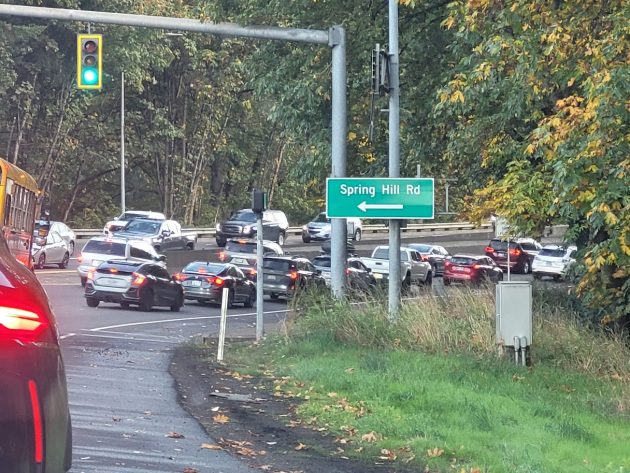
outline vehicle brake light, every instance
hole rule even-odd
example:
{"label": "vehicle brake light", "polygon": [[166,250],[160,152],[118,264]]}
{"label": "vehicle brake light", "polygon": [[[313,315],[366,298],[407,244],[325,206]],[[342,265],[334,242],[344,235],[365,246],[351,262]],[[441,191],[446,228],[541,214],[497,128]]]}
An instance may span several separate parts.
{"label": "vehicle brake light", "polygon": [[258,273],[257,272],[256,270],[252,268],[252,269],[249,270],[249,274],[253,276],[254,276]]}
{"label": "vehicle brake light", "polygon": [[225,261],[226,257],[226,256],[225,252],[220,252],[218,255],[219,260],[221,261]]}
{"label": "vehicle brake light", "polygon": [[219,277],[215,277],[213,278],[209,278],[209,280],[212,279],[210,282],[218,286],[222,286],[225,282],[225,280]]}
{"label": "vehicle brake light", "polygon": [[83,262],[83,257],[82,255],[78,257],[77,260],[80,264],[81,263]]}
{"label": "vehicle brake light", "polygon": [[475,264],[471,267],[476,270],[481,268],[481,265],[479,264]]}
{"label": "vehicle brake light", "polygon": [[133,280],[132,285],[137,286],[142,286],[146,281],[146,276],[143,275],[135,272],[131,274],[133,275],[135,279]]}
{"label": "vehicle brake light", "polygon": [[519,256],[521,254],[521,250],[517,248],[515,249],[510,250],[510,254],[514,256]]}
{"label": "vehicle brake light", "polygon": [[187,279],[187,277],[185,274],[181,273],[176,273],[175,275],[174,273],[174,278],[178,281],[183,281]]}
{"label": "vehicle brake light", "polygon": [[34,312],[10,307],[0,306],[0,338],[4,338],[3,333],[8,333],[9,337],[25,342],[29,342],[37,340],[39,336],[48,325],[47,321]]}
{"label": "vehicle brake light", "polygon": [[485,248],[485,252],[488,253],[492,253],[494,252],[494,248],[490,247],[492,246],[488,246]]}
{"label": "vehicle brake light", "polygon": [[428,262],[429,260],[429,258],[425,255],[421,255],[422,262],[423,261]]}
{"label": "vehicle brake light", "polygon": [[453,264],[449,261],[445,261],[444,264],[444,268],[446,269],[450,269],[452,265]]}
{"label": "vehicle brake light", "polygon": [[298,278],[298,274],[297,271],[292,271],[286,274],[293,280],[296,280]]}
{"label": "vehicle brake light", "polygon": [[115,274],[119,272],[118,269],[114,268],[110,268],[110,273]]}
{"label": "vehicle brake light", "polygon": [[43,431],[42,420],[39,397],[37,390],[37,386],[34,380],[29,380],[28,383],[31,405],[33,421],[34,435],[34,462],[41,464],[43,461]]}

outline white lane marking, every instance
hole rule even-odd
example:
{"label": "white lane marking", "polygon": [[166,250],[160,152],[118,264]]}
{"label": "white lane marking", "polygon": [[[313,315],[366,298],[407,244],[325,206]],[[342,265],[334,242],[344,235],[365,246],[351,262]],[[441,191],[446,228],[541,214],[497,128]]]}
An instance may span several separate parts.
{"label": "white lane marking", "polygon": [[181,340],[171,340],[173,341],[151,339],[147,338],[131,337],[128,336],[118,337],[111,335],[103,334],[105,335],[95,334],[89,334],[85,333],[80,336],[90,337],[105,338],[117,339],[131,341],[144,341],[157,343],[176,344],[181,343]]}
{"label": "white lane marking", "polygon": [[47,287],[60,286],[73,286],[80,287],[80,285],[78,282],[70,283],[53,283],[41,282],[42,285]]}
{"label": "white lane marking", "polygon": [[74,269],[61,269],[57,270],[36,270],[36,275],[57,274],[65,274],[76,273],[78,272]]}
{"label": "white lane marking", "polygon": [[[212,319],[220,319],[220,314],[215,316],[205,316],[171,319],[157,320],[138,322],[93,328],[88,330],[92,332],[98,332],[110,329],[125,327],[144,325],[156,324],[185,321],[203,320]],[[256,315],[253,311],[252,313],[234,314],[228,316],[228,318],[232,318]],[[264,312],[264,315],[276,314],[289,312],[290,308],[285,310],[271,311]]]}
{"label": "white lane marking", "polygon": [[64,340],[64,339],[72,337],[76,335],[76,333],[69,333],[64,335],[63,335],[59,337],[60,340]]}
{"label": "white lane marking", "polygon": [[[139,333],[125,332],[117,331],[103,330],[99,332],[104,334],[109,333],[119,335],[140,336],[160,338],[173,340],[171,339],[175,338],[171,336],[166,336],[156,335],[145,333]],[[82,332],[88,332],[91,330],[89,329],[81,329]]]}

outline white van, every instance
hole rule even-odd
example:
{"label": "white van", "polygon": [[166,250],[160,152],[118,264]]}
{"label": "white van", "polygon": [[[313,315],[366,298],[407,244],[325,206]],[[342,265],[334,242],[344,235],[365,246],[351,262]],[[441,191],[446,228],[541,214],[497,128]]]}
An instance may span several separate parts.
{"label": "white van", "polygon": [[[331,219],[327,217],[325,212],[321,212],[318,216],[302,228],[302,239],[304,243],[308,243],[312,241],[323,241],[331,239]],[[356,217],[346,218],[347,222],[347,232],[348,238],[356,241],[360,241],[362,236],[362,220]]]}

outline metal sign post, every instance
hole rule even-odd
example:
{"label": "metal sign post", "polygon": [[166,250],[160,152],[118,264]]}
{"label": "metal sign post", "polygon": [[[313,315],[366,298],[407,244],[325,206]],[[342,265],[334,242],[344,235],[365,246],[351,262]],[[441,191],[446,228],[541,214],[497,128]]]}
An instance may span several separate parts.
{"label": "metal sign post", "polygon": [[227,312],[228,307],[229,291],[225,286],[222,290],[220,324],[218,346],[217,361],[222,362],[224,358],[224,348],[226,332]]}
{"label": "metal sign post", "polygon": [[[215,23],[210,21],[195,19],[151,16],[93,11],[0,4],[0,15],[4,15],[43,19],[49,19],[153,28],[180,31],[188,31],[226,36],[308,43],[326,45],[332,49],[332,113],[331,130],[332,168],[331,177],[344,177],[346,172],[347,122],[346,75],[346,35],[345,28],[339,25],[331,27],[328,31],[291,28],[256,26],[242,26],[231,23]],[[346,256],[346,223],[344,219],[334,219],[332,223],[331,240],[331,252],[333,263],[331,270],[331,283],[333,294],[337,297],[342,297],[344,292],[344,276]],[[397,61],[397,42],[396,44],[396,63]]]}
{"label": "metal sign post", "polygon": [[263,308],[264,304],[263,299],[264,295],[263,288],[264,277],[263,261],[264,255],[262,214],[261,212],[256,215],[257,221],[257,255],[256,278],[256,340],[260,341],[264,335],[264,329]]}

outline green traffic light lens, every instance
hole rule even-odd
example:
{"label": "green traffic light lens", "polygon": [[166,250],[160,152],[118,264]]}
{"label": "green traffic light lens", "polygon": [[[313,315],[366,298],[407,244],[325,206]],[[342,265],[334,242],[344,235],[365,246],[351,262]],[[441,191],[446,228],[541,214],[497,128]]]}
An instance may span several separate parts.
{"label": "green traffic light lens", "polygon": [[96,69],[92,68],[85,68],[82,73],[82,77],[84,85],[94,85],[98,83],[98,73]]}

